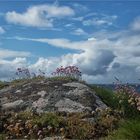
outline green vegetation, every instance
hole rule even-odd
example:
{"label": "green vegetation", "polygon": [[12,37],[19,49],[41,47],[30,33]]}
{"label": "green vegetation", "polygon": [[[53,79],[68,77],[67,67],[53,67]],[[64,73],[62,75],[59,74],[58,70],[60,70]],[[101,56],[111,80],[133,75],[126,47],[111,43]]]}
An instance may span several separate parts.
{"label": "green vegetation", "polygon": [[[5,122],[3,126],[4,128],[2,132],[3,133],[5,134],[6,138],[15,139],[21,139],[25,138],[32,139],[44,138],[50,136],[60,136],[71,139],[81,139],[79,140],[97,138],[107,136],[109,131],[114,130],[119,119],[119,114],[109,109],[103,111],[98,109],[93,113],[89,114],[83,113],[58,113],[41,113],[41,114],[25,111],[18,113],[12,113],[7,119],[7,115]],[[87,116],[92,117],[95,119],[94,123],[90,122],[86,120]]]}
{"label": "green vegetation", "polygon": [[60,117],[62,116],[59,116],[54,113],[47,113],[40,116],[37,116],[32,119],[33,123],[34,124],[38,124],[39,125],[40,124],[45,127],[45,124],[49,125],[53,127],[59,127],[60,124],[63,124],[63,118]]}
{"label": "green vegetation", "polygon": [[137,103],[134,97],[131,96],[127,94],[125,90],[124,89],[122,93],[122,91],[118,93],[112,91],[101,87],[93,86],[92,87],[96,92],[99,97],[109,106],[113,109],[117,110],[122,113],[121,118],[118,127],[116,130],[112,131],[109,132],[109,136],[102,139],[109,140],[117,140],[121,139],[134,140],[139,140],[140,138],[140,111],[138,110],[136,105]]}
{"label": "green vegetation", "polygon": [[0,140],[5,140],[5,134],[0,134]]}
{"label": "green vegetation", "polygon": [[117,109],[118,108],[118,104],[119,100],[118,97],[117,99],[115,93],[111,90],[101,87],[94,86],[90,86],[102,100],[105,104],[106,102],[106,106],[107,105],[113,109]]}
{"label": "green vegetation", "polygon": [[53,77],[47,78],[48,80],[53,81],[69,81],[70,82],[77,81],[79,80],[73,77],[63,76],[57,76]]}
{"label": "green vegetation", "polygon": [[[10,85],[14,86],[18,86],[29,82],[37,82],[43,80],[54,81],[52,82],[56,81],[69,82],[78,81],[78,79],[72,77],[64,76],[66,77],[59,76],[51,77],[37,76],[38,77],[29,78],[31,79],[24,78],[20,79],[16,79],[10,82]],[[83,82],[82,80],[81,82]]]}
{"label": "green vegetation", "polygon": [[4,88],[4,87],[8,86],[8,84],[4,82],[0,81],[0,89]]}
{"label": "green vegetation", "polygon": [[140,138],[140,119],[135,119],[137,120],[125,120],[121,121],[118,129],[111,133],[110,134],[107,138],[104,139],[106,140],[117,140],[122,139],[126,140],[124,139],[131,140],[139,140]]}

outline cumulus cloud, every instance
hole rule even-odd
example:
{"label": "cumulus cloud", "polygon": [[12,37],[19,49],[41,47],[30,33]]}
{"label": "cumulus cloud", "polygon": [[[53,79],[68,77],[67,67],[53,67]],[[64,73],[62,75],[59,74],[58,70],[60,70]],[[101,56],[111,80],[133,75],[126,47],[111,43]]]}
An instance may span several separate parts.
{"label": "cumulus cloud", "polygon": [[[49,59],[47,63],[63,65],[65,66],[70,65],[79,65],[83,72],[87,74],[96,74],[94,75],[105,73],[107,69],[107,66],[112,62],[115,57],[115,55],[109,49],[104,47],[105,44],[109,44],[109,41],[107,40],[103,40],[99,42],[94,40],[90,40],[74,42],[71,41],[66,39],[28,39],[28,40],[41,42],[46,43],[47,43],[56,47],[67,48],[72,49],[81,50],[81,53],[69,54],[62,56],[59,58]],[[94,67],[92,68],[91,69],[91,65],[92,63]],[[23,38],[24,40],[26,39],[24,38]],[[101,68],[102,70],[102,71],[100,70]],[[105,69],[102,69],[103,68]]]}
{"label": "cumulus cloud", "polygon": [[15,73],[17,68],[20,67],[27,67],[27,65],[28,63],[26,58],[16,58],[12,60],[6,60],[0,59],[0,79],[3,80],[9,80],[13,78],[14,77],[15,79]]}
{"label": "cumulus cloud", "polygon": [[27,26],[40,27],[53,27],[53,24],[54,18],[61,18],[69,16],[73,16],[75,14],[74,11],[74,10],[67,6],[48,5],[47,4],[45,5],[40,5],[29,7],[26,12],[22,13],[18,13],[15,11],[7,12],[5,18],[6,16],[6,20],[10,23],[23,25]]}
{"label": "cumulus cloud", "polygon": [[[59,39],[53,40],[55,39],[47,39],[43,40],[43,43],[47,43],[50,45],[64,48],[64,46],[72,49],[76,47],[75,49],[82,50],[80,53],[76,53],[72,54],[71,53],[64,55],[60,57],[44,58],[40,58],[33,64],[29,64],[25,58],[15,58],[17,59],[10,61],[6,60],[0,60],[1,72],[0,77],[2,78],[7,77],[11,77],[11,73],[15,74],[14,73],[13,68],[14,70],[18,67],[28,67],[31,71],[38,72],[39,68],[49,74],[55,70],[58,66],[76,65],[80,68],[83,74],[83,79],[89,81],[87,82],[96,83],[109,83],[114,81],[114,76],[116,76],[121,80],[124,82],[137,82],[138,76],[139,76],[140,66],[139,68],[140,62],[140,56],[138,52],[140,52],[140,42],[137,35],[133,36],[129,35],[131,36],[124,36],[122,37],[117,39],[117,41],[106,39],[99,40],[94,38],[92,39],[81,41],[73,42],[69,40]],[[42,42],[42,40],[37,40],[33,39],[30,41],[37,41]],[[5,74],[4,70],[5,72],[6,70],[6,76]],[[131,40],[131,43],[128,41]]]}
{"label": "cumulus cloud", "polygon": [[0,34],[1,34],[5,33],[5,31],[0,25]]}
{"label": "cumulus cloud", "polygon": [[[48,39],[50,38],[41,38],[37,39],[33,38],[16,38],[14,39],[23,40],[27,40],[45,43],[49,44],[50,46],[62,48],[80,50],[80,52],[72,54],[67,54],[60,57],[49,58],[47,59],[43,58],[39,59],[36,63],[31,66],[32,70],[40,66],[46,70],[51,71],[57,67],[63,65],[63,66],[72,65],[77,65],[82,71],[84,79],[97,83],[104,83],[109,82],[114,80],[114,76],[120,77],[119,78],[123,81],[133,82],[137,82],[137,80],[139,75],[140,55],[140,39],[139,41],[140,35],[136,33],[127,32],[123,31],[121,32],[109,33],[109,32],[104,34],[105,36],[103,37],[99,37],[99,33],[96,37],[96,34],[92,37],[86,40],[76,41],[72,41],[68,39],[62,38]],[[111,39],[110,35],[111,33],[112,37]]]}

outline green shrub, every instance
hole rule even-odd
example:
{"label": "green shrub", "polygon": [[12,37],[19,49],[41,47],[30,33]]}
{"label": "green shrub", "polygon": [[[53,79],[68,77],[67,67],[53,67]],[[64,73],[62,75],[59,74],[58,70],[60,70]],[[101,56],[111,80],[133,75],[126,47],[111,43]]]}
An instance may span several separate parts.
{"label": "green shrub", "polygon": [[0,134],[0,140],[5,140],[6,138],[5,139],[5,134]]}
{"label": "green shrub", "polygon": [[63,119],[62,117],[57,115],[54,113],[46,113],[44,114],[40,115],[42,116],[37,116],[32,119],[34,125],[35,124],[41,124],[42,126],[44,125],[48,126],[46,125],[49,125],[53,127],[59,127],[60,125],[61,123],[62,125]]}
{"label": "green shrub", "polygon": [[140,119],[136,119],[134,120],[130,120],[124,121],[120,123],[120,127],[118,128],[119,129],[113,132],[106,138],[104,139],[107,140],[117,140],[121,139],[124,140],[122,139],[126,140],[124,139],[131,140],[139,140],[140,138]]}
{"label": "green shrub", "polygon": [[102,100],[105,104],[114,109],[117,109],[118,107],[118,101],[119,101],[116,96],[114,92],[108,89],[102,87],[92,86],[90,87],[93,88],[93,89],[96,93]]}

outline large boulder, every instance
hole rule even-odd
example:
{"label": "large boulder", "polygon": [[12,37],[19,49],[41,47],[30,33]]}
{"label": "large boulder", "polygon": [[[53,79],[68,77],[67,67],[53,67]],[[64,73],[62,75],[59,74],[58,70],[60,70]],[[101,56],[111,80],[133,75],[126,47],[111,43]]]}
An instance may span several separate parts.
{"label": "large boulder", "polygon": [[37,101],[33,102],[33,108],[36,107],[36,109],[38,112],[49,111],[70,112],[83,112],[95,110],[97,107],[103,109],[107,107],[101,100],[87,85],[77,82],[69,82],[71,83],[66,83],[59,85],[55,85],[53,90],[49,91],[40,91],[38,94],[41,96]]}
{"label": "large boulder", "polygon": [[62,112],[83,112],[95,110],[97,107],[103,109],[107,107],[95,93],[93,90],[92,90],[86,85],[79,82],[69,82],[58,80],[54,81],[50,80],[43,80],[41,81],[29,81],[18,85],[18,86],[7,88],[4,90],[0,91],[0,98],[3,111],[4,110],[14,110],[19,111],[22,109],[30,109],[35,110],[38,112],[51,112],[55,111]]}

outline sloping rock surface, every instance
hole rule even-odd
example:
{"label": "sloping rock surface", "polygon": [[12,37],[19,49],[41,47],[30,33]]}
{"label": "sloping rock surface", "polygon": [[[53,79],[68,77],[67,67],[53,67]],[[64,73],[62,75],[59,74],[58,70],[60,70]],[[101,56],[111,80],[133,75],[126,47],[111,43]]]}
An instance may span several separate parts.
{"label": "sloping rock surface", "polygon": [[37,80],[33,81],[33,80],[20,83],[14,86],[10,86],[4,89],[0,90],[0,101],[1,109],[4,110],[18,111],[23,110],[30,109],[34,110],[38,112],[47,112],[47,111],[51,112],[55,111],[64,112],[81,112],[92,111],[96,109],[98,107],[103,109],[107,107],[95,93],[93,90],[92,90],[86,85],[79,82],[74,82],[59,80],[50,80],[44,79],[46,80]]}

